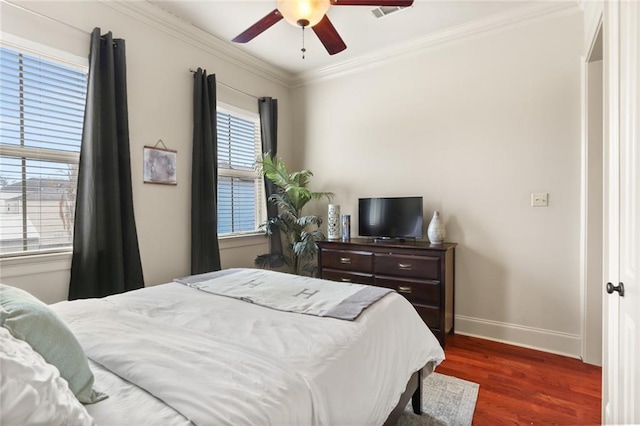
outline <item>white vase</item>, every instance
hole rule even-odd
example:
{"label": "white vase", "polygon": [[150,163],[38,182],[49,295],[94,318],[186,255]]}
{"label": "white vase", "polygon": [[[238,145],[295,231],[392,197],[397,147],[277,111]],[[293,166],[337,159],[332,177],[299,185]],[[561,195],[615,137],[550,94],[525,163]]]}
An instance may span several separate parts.
{"label": "white vase", "polygon": [[328,225],[327,238],[330,239],[341,239],[340,216],[340,205],[330,204],[328,206],[328,217],[327,221]]}
{"label": "white vase", "polygon": [[442,220],[438,211],[434,211],[432,219],[428,227],[427,232],[427,236],[429,240],[432,244],[442,244],[444,241],[446,232],[443,220]]}

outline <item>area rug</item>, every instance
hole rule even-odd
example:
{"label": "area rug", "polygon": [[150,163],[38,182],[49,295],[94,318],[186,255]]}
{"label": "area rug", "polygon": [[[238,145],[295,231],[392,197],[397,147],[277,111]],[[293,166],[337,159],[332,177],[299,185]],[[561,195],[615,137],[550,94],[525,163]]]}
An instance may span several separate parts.
{"label": "area rug", "polygon": [[464,426],[471,425],[479,389],[479,384],[437,373],[433,373],[424,379],[422,403],[423,415],[419,416],[413,413],[410,402],[396,425],[400,426]]}

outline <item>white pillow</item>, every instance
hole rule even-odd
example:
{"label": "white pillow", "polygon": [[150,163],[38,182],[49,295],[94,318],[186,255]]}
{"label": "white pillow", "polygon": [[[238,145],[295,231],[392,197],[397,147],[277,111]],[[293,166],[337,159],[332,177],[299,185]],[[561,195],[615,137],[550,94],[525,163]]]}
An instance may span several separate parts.
{"label": "white pillow", "polygon": [[8,330],[0,326],[0,425],[6,426],[21,425],[45,425],[49,426],[64,425],[74,426],[79,425],[95,425],[94,421],[70,390],[67,381],[60,377],[59,371],[52,365],[47,363],[42,356],[33,350],[29,344],[13,337]]}

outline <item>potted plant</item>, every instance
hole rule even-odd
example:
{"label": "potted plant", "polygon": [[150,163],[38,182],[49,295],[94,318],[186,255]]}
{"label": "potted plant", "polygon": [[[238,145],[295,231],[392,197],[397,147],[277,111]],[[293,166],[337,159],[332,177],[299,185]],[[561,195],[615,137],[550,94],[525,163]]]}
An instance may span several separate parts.
{"label": "potted plant", "polygon": [[275,232],[280,232],[283,239],[282,243],[283,247],[282,253],[270,253],[257,256],[254,262],[256,266],[263,268],[279,268],[286,264],[291,272],[300,275],[304,272],[309,275],[315,275],[315,261],[318,249],[316,241],[323,239],[324,235],[321,230],[322,218],[317,215],[303,215],[302,209],[312,200],[317,200],[323,198],[331,199],[335,194],[328,192],[313,192],[308,187],[309,179],[313,175],[311,171],[305,170],[290,173],[281,159],[265,154],[261,163],[261,173],[274,184],[276,191],[269,197],[268,202],[274,203],[278,208],[278,214],[268,220],[260,226],[265,229],[267,237],[271,237]]}

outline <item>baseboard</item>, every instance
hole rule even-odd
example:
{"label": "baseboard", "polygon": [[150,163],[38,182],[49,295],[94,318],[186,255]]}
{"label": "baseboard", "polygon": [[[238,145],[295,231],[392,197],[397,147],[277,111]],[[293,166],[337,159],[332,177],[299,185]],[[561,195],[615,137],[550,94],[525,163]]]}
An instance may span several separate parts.
{"label": "baseboard", "polygon": [[470,317],[455,315],[455,333],[468,336],[475,337],[552,353],[575,358],[581,359],[581,347],[582,341],[581,336],[572,334],[512,324]]}

